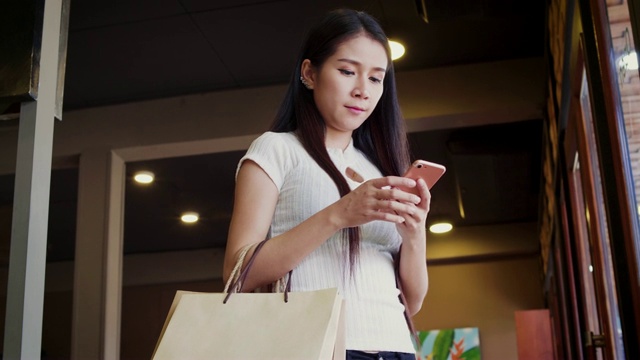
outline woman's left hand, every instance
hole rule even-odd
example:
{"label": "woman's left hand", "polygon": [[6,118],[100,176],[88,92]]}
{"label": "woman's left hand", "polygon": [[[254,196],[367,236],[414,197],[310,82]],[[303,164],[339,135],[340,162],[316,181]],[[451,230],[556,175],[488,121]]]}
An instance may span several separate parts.
{"label": "woman's left hand", "polygon": [[405,221],[396,225],[398,231],[405,242],[414,240],[417,241],[425,241],[426,237],[426,219],[430,209],[431,195],[426,183],[423,179],[417,179],[416,184],[421,201],[419,204],[408,204],[413,207],[412,211],[404,213],[397,213],[405,219]]}

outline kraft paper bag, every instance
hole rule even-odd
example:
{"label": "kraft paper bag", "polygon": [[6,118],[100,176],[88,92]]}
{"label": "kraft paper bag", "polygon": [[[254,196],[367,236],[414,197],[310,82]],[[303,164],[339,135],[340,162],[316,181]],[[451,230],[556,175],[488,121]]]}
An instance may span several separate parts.
{"label": "kraft paper bag", "polygon": [[345,359],[344,326],[344,301],[336,288],[305,292],[288,292],[287,303],[283,293],[232,293],[225,304],[226,293],[210,293],[179,291],[176,294],[152,358],[156,360],[171,359],[339,359]]}

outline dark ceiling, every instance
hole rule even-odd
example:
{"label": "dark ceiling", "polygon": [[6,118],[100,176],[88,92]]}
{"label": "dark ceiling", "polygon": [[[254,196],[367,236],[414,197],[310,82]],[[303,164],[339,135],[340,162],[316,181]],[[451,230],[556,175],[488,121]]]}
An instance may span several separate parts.
{"label": "dark ceiling", "polygon": [[205,91],[286,83],[289,78],[301,43],[307,30],[326,11],[341,6],[367,11],[379,19],[389,37],[403,41],[407,49],[407,55],[396,63],[396,71],[400,71],[519,58],[543,56],[545,2],[533,0],[425,0],[430,23],[426,23],[419,17],[415,0],[278,0],[274,1],[246,0],[95,0],[91,1],[71,1],[64,109],[70,109]]}
{"label": "dark ceiling", "polygon": [[[545,2],[532,0],[425,0],[430,23],[421,20],[414,0],[337,1],[315,0],[270,1],[230,0],[99,0],[93,1],[71,1],[64,107],[65,111],[82,108],[201,92],[287,83],[304,33],[325,11],[338,7],[349,7],[368,11],[379,19],[390,38],[401,40],[407,48],[406,56],[395,63],[396,72],[493,61],[544,56],[545,30]],[[431,218],[449,217],[459,226],[493,224],[516,221],[535,221],[538,214],[540,171],[541,118],[507,124],[411,133],[413,156],[445,164],[449,170],[434,188]],[[134,253],[218,247],[224,246],[232,203],[235,167],[242,151],[128,163],[127,175],[141,168],[153,171],[158,179],[152,186],[142,187],[127,181],[125,215],[125,253]],[[78,169],[60,169],[53,171],[49,228],[49,261],[73,259]],[[0,176],[0,205],[7,207],[12,201],[13,175]],[[202,222],[189,226],[182,225],[177,218],[182,210],[196,210],[202,215]]]}

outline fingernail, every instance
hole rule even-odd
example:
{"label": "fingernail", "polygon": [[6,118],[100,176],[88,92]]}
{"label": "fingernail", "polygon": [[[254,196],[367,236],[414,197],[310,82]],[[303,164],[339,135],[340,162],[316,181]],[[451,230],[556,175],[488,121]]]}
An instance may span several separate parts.
{"label": "fingernail", "polygon": [[345,173],[346,171],[347,176],[353,180],[353,181],[360,182],[364,182],[364,178],[358,173],[353,169],[351,167],[347,167]]}

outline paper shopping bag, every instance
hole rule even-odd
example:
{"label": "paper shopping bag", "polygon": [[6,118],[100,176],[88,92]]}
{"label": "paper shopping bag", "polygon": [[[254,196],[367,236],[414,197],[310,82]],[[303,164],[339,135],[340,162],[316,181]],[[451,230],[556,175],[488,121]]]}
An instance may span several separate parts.
{"label": "paper shopping bag", "polygon": [[175,297],[153,355],[153,360],[174,359],[345,359],[343,301],[336,288],[307,292],[289,292],[287,303],[282,293],[233,293],[225,304],[223,301],[227,293],[203,293],[178,291]]}

